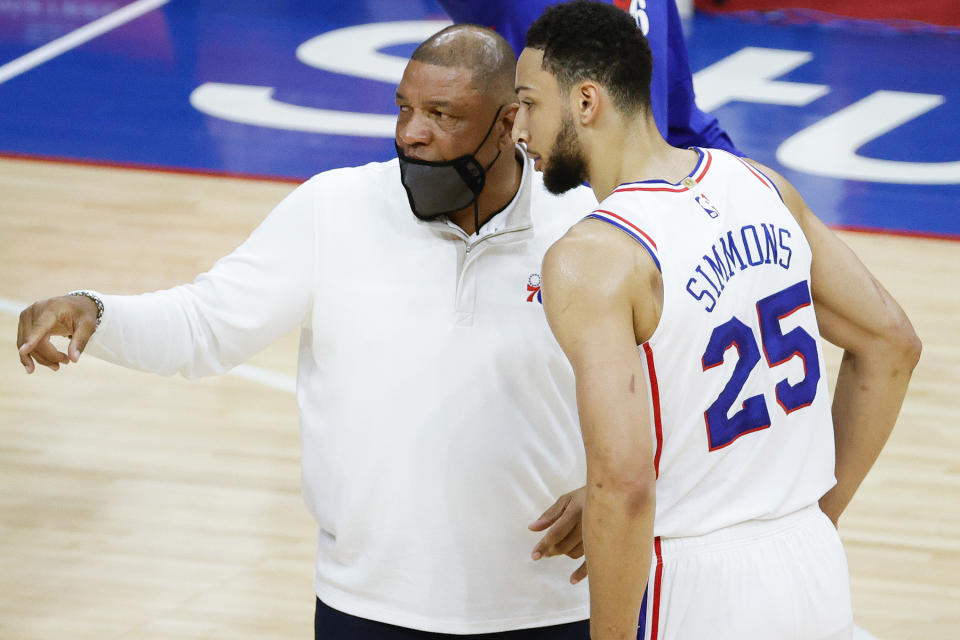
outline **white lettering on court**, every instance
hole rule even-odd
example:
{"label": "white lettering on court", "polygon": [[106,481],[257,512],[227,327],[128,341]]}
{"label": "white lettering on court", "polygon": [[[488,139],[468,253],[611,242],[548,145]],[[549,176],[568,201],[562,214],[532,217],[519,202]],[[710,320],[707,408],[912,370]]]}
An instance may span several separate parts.
{"label": "white lettering on court", "polygon": [[[396,118],[395,114],[379,114],[330,110],[291,104],[276,100],[273,96],[275,88],[269,87],[222,83],[203,83],[190,94],[190,104],[205,114],[233,122],[264,127],[327,134],[393,138]],[[446,21],[406,21],[358,25],[324,33],[302,44],[297,50],[297,58],[310,66],[337,73],[397,84],[401,78],[407,59],[382,53],[378,49],[401,44],[418,43],[450,23]]]}
{"label": "white lettering on court", "polygon": [[301,44],[296,51],[296,56],[301,62],[319,69],[389,83],[395,85],[399,83],[408,60],[397,56],[381,53],[379,49],[395,45],[421,42],[450,23],[449,21],[406,21],[365,24],[339,29],[319,35]]}
{"label": "white lettering on court", "polygon": [[190,94],[190,104],[205,114],[233,122],[270,128],[326,134],[392,138],[394,134],[396,115],[349,112],[300,106],[273,99],[274,87],[219,83],[203,83]]}
{"label": "white lettering on court", "polygon": [[[812,174],[842,179],[915,184],[960,184],[960,162],[923,163],[869,158],[856,154],[858,148],[945,102],[943,96],[889,91],[879,91],[792,136],[778,147],[777,158],[785,167]],[[275,99],[273,87],[220,83],[204,83],[191,92],[190,103],[199,111],[224,120],[256,126],[324,134],[390,138],[394,136],[395,114],[380,114],[323,109],[292,104]],[[829,92],[827,85],[775,80],[813,59],[811,52],[751,47],[746,47],[693,75],[699,108],[709,112],[734,101],[800,106],[806,105]],[[320,70],[394,84],[400,81],[407,59],[379,51],[390,46],[420,42],[450,22],[446,21],[406,21],[357,25],[324,33],[301,44],[295,53],[300,61]],[[642,22],[645,2],[637,1],[633,7]]]}
{"label": "white lettering on court", "polygon": [[741,101],[796,106],[804,106],[829,92],[827,85],[780,81],[774,80],[813,59],[811,52],[751,47],[746,47],[703,69],[693,76],[697,105],[704,111],[712,111],[732,101]]}
{"label": "white lettering on court", "polygon": [[777,159],[784,166],[811,174],[850,180],[912,184],[960,184],[960,161],[923,163],[869,158],[856,154],[860,147],[942,104],[946,100],[940,95],[887,91],[877,91],[869,96],[821,120],[787,139],[777,150]]}

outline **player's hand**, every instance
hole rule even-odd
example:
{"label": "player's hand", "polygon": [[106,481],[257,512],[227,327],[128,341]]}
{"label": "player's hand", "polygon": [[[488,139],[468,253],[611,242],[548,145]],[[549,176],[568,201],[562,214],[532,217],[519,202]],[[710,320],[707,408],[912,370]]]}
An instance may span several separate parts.
{"label": "player's hand", "polygon": [[[96,329],[97,305],[87,297],[74,295],[58,297],[36,302],[21,313],[19,319],[17,342],[19,357],[28,374],[35,371],[34,361],[55,371],[63,364],[78,360],[89,339]],[[66,353],[57,350],[49,340],[52,335],[68,336],[71,340]]]}
{"label": "player's hand", "polygon": [[[584,553],[582,537],[581,520],[587,488],[581,487],[562,496],[535,521],[528,526],[533,531],[547,530],[545,534],[533,549],[531,557],[535,560],[545,557],[565,555],[575,559],[582,557]],[[571,583],[575,584],[584,578],[587,574],[586,561],[571,576]]]}

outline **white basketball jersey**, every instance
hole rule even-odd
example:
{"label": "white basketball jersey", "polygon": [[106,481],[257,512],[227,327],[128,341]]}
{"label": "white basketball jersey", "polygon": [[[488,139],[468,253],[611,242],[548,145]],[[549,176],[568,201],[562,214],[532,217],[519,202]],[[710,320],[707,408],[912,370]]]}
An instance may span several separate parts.
{"label": "white basketball jersey", "polygon": [[721,150],[695,149],[701,158],[693,172],[679,184],[649,181],[620,185],[589,217],[612,224],[637,240],[649,253],[662,273],[664,296],[662,316],[654,335],[639,348],[648,372],[657,477],[655,535],[668,537],[700,535],[747,520],[777,518],[816,502],[835,483],[833,427],[820,336],[811,300],[810,285],[811,249],[771,180],[740,159]]}

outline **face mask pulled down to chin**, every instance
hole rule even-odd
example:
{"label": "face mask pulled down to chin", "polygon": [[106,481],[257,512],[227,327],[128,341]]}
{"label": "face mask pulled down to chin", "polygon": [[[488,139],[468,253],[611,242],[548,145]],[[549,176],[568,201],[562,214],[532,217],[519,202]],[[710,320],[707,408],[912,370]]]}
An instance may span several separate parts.
{"label": "face mask pulled down to chin", "polygon": [[411,209],[417,218],[427,221],[459,211],[473,204],[475,212],[475,224],[479,225],[477,200],[485,185],[486,173],[499,157],[500,151],[486,168],[474,156],[488,139],[503,107],[501,105],[483,139],[473,153],[463,155],[448,161],[426,161],[406,156],[395,143],[400,169],[402,184],[406,191]]}

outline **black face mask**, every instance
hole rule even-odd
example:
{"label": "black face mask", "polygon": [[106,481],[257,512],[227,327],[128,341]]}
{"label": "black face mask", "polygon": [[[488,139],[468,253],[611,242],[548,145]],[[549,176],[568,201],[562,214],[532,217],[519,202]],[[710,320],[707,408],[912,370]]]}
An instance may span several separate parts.
{"label": "black face mask", "polygon": [[498,108],[494,119],[484,137],[474,152],[448,161],[432,162],[406,157],[395,144],[400,165],[401,181],[407,193],[410,206],[415,216],[422,220],[429,220],[464,209],[472,203],[474,207],[476,231],[480,231],[477,200],[485,184],[486,172],[500,156],[500,152],[486,168],[473,156],[486,142],[496,123],[503,106]]}

